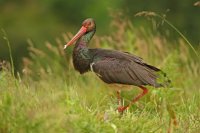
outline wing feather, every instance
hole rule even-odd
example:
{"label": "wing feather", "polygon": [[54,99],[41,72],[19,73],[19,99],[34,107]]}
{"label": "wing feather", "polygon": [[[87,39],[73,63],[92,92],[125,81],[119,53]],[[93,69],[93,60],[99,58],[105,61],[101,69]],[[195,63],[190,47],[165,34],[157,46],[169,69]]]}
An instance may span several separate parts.
{"label": "wing feather", "polygon": [[153,66],[147,64],[143,62],[143,60],[139,57],[126,53],[115,51],[99,49],[100,50],[95,49],[91,50],[93,53],[93,71],[99,75],[101,76],[99,76],[104,82],[109,83],[116,83],[123,84],[140,86],[143,85],[151,85],[157,87],[161,85],[156,82],[157,76],[156,72],[157,72],[161,70]]}

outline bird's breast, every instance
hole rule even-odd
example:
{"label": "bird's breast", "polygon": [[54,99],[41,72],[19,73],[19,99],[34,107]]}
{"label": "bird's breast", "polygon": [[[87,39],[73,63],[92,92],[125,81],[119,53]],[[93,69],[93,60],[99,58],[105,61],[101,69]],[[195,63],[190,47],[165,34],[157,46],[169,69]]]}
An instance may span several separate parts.
{"label": "bird's breast", "polygon": [[78,52],[74,52],[73,55],[73,62],[74,68],[82,74],[90,70],[90,60],[89,56],[84,53],[80,51]]}

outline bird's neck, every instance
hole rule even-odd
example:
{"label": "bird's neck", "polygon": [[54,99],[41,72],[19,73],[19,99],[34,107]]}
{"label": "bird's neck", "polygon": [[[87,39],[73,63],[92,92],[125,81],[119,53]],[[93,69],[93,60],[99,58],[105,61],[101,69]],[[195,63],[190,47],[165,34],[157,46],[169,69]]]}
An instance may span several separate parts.
{"label": "bird's neck", "polygon": [[84,35],[76,42],[73,52],[73,62],[75,69],[79,71],[81,73],[83,73],[89,71],[91,59],[92,58],[91,56],[88,48],[87,45],[93,36],[95,32],[96,31],[91,31],[89,32]]}
{"label": "bird's neck", "polygon": [[76,42],[75,47],[76,50],[82,49],[84,49],[82,48],[87,49],[87,45],[90,41],[95,33],[95,29],[89,32],[84,35]]}

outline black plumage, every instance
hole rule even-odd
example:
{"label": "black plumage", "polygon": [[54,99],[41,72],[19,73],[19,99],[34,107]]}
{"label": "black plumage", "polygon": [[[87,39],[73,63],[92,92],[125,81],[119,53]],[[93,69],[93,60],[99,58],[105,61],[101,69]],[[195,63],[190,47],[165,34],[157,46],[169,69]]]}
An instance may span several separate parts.
{"label": "black plumage", "polygon": [[110,84],[113,83],[117,83],[122,84],[139,86],[144,85],[150,85],[155,87],[159,87],[163,85],[157,83],[158,72],[161,70],[153,66],[147,64],[143,62],[143,61],[140,57],[126,53],[117,51],[100,49],[89,49],[89,51],[92,56],[91,63],[92,65],[90,69],[91,69],[105,82]]}
{"label": "black plumage", "polygon": [[[101,79],[106,83],[111,84],[115,84],[134,85],[140,87],[143,91],[141,94],[134,98],[130,104],[126,106],[119,106],[118,109],[119,112],[122,112],[148,92],[148,89],[143,86],[148,85],[156,87],[160,87],[166,85],[171,81],[166,78],[166,74],[159,69],[153,66],[146,63],[139,57],[134,55],[127,52],[123,52],[112,50],[102,49],[98,48],[94,49],[88,49],[87,45],[95,33],[96,29],[95,23],[93,19],[89,18],[84,21],[81,28],[77,34],[65,45],[65,48],[70,45],[76,42],[73,52],[73,60],[74,68],[82,74],[89,71],[93,72]],[[158,78],[165,77],[164,82],[158,84]],[[120,100],[119,91],[117,91],[118,97],[119,102]]]}

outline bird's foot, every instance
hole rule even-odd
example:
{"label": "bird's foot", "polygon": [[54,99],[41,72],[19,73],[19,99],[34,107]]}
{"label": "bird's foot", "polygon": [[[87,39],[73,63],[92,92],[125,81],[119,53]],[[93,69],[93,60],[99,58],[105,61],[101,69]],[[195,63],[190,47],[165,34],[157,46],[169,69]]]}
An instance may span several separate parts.
{"label": "bird's foot", "polygon": [[117,109],[119,113],[124,113],[122,112],[128,108],[128,106],[119,106]]}

